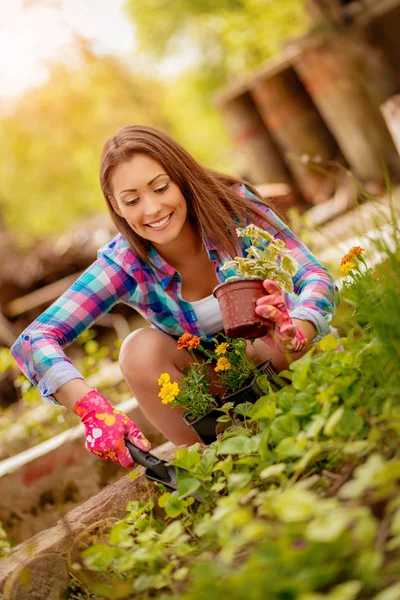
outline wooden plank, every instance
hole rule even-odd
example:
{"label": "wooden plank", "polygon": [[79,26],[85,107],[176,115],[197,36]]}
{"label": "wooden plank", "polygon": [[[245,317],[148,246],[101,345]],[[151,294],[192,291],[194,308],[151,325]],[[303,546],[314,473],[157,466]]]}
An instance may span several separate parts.
{"label": "wooden plank", "polygon": [[391,134],[397,150],[400,156],[400,94],[399,94],[387,100],[381,107],[381,111],[389,130]]}
{"label": "wooden plank", "polygon": [[30,310],[42,307],[51,303],[55,300],[73,284],[76,279],[85,271],[82,271],[66,277],[60,280],[39,289],[31,293],[11,301],[4,308],[4,312],[7,317],[16,317],[26,313]]}

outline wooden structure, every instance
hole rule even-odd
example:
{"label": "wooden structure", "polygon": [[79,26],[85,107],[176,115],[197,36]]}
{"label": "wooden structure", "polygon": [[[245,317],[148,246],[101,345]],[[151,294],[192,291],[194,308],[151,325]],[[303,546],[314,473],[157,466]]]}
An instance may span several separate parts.
{"label": "wooden structure", "polygon": [[307,204],[317,204],[331,197],[332,191],[321,169],[310,167],[315,157],[317,164],[327,165],[337,163],[349,168],[360,181],[384,181],[384,166],[396,180],[400,175],[400,158],[380,108],[391,97],[400,92],[400,0],[307,0],[306,6],[314,23],[310,33],[287,46],[279,55],[268,61],[252,74],[235,82],[217,95],[217,102],[236,145],[248,158],[248,173],[253,180],[268,183],[284,182],[299,190]]}

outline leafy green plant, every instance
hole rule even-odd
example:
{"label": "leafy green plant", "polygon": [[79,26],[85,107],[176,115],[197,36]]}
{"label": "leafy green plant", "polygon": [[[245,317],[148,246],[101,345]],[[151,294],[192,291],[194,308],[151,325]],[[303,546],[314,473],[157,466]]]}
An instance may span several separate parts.
{"label": "leafy green plant", "polygon": [[288,292],[293,292],[293,283],[292,278],[297,269],[295,261],[289,255],[291,251],[286,248],[283,241],[275,238],[267,231],[253,224],[251,224],[244,228],[236,228],[237,236],[249,238],[251,242],[251,246],[246,251],[247,257],[236,257],[234,260],[228,261],[221,267],[222,271],[232,268],[236,269],[236,275],[227,278],[227,282],[242,278],[253,278],[270,279],[277,282],[280,286]]}

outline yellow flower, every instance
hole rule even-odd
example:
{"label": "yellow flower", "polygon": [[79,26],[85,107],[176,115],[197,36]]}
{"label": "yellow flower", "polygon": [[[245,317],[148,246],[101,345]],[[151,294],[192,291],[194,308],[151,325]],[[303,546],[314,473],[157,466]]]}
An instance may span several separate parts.
{"label": "yellow flower", "polygon": [[231,364],[230,363],[226,358],[222,357],[217,360],[217,363],[215,369],[216,372],[222,371],[226,371],[230,369],[231,368]]}
{"label": "yellow flower", "polygon": [[355,269],[355,264],[351,262],[346,262],[341,265],[340,270],[341,275],[346,276],[354,267]]}
{"label": "yellow flower", "polygon": [[162,403],[165,404],[171,403],[176,397],[179,394],[180,390],[178,383],[174,382],[166,382],[162,387],[158,395],[161,399]]}
{"label": "yellow flower", "polygon": [[229,346],[229,343],[224,342],[222,343],[221,343],[216,347],[215,352],[216,355],[220,355],[225,354]]}
{"label": "yellow flower", "polygon": [[171,380],[170,376],[168,373],[165,373],[161,374],[158,380],[158,385],[162,386],[163,385],[170,382]]}

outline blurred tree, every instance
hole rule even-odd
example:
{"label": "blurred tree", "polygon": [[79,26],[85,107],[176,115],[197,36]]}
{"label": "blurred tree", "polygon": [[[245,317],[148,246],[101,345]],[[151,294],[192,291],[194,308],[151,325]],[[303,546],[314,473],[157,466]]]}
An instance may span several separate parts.
{"label": "blurred tree", "polygon": [[309,23],[302,0],[221,0],[217,2],[210,0],[177,0],[171,3],[167,0],[126,0],[126,9],[136,28],[138,41],[142,49],[150,55],[157,58],[174,56],[177,60],[189,50],[198,58],[198,65],[205,69],[219,86],[230,76],[234,76],[252,69],[280,49],[285,39],[305,33]]}
{"label": "blurred tree", "polygon": [[[204,163],[221,170],[239,173],[245,170],[244,157],[232,148],[231,141],[214,100],[216,90],[224,86],[230,79],[250,71],[281,48],[284,40],[304,33],[308,25],[308,18],[305,12],[302,0],[197,0],[177,0],[173,3],[166,0],[126,0],[125,8],[135,28],[136,36],[142,56],[147,56],[149,63],[157,61],[160,74],[167,81],[165,109],[171,123],[172,133]],[[166,77],[163,71],[164,65],[170,69],[171,61],[179,71],[183,63],[191,65],[175,78]]]}
{"label": "blurred tree", "polygon": [[80,218],[106,209],[98,181],[99,156],[104,141],[122,125],[138,123],[151,125],[165,129],[169,128],[168,120],[163,115],[162,107],[164,95],[162,84],[141,74],[133,73],[124,63],[110,56],[96,56],[84,41],[80,40],[73,67],[62,64],[51,64],[48,83],[30,91],[17,101],[9,112],[0,118],[0,180],[1,184],[0,207],[7,229],[17,232],[23,243],[28,245],[36,238],[64,229]]}

